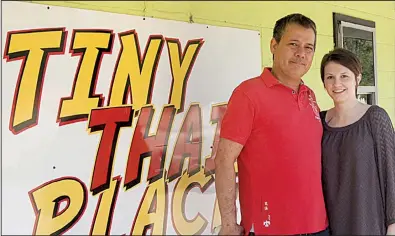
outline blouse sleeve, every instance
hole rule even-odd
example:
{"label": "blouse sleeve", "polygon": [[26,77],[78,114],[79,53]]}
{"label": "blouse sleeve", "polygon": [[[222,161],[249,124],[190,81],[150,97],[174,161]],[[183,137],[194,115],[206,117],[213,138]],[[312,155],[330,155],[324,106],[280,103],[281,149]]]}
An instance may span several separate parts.
{"label": "blouse sleeve", "polygon": [[376,160],[378,164],[379,179],[380,185],[381,194],[385,209],[385,223],[387,228],[391,224],[395,223],[395,150],[394,129],[392,124],[390,118],[387,113],[383,108],[376,106],[370,115],[370,119],[375,146]]}

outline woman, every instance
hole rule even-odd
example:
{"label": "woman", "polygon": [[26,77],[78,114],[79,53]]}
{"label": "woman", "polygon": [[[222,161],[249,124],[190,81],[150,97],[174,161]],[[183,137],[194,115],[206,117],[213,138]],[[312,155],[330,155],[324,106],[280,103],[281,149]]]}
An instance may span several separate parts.
{"label": "woman", "polygon": [[375,105],[371,106],[360,102],[356,96],[357,87],[361,79],[362,70],[360,62],[353,53],[344,49],[335,49],[324,56],[321,63],[321,76],[325,89],[334,102],[334,107],[326,111],[322,111],[320,115],[323,123],[324,131],[322,142],[323,162],[323,182],[325,199],[328,212],[329,223],[332,234],[353,235],[367,234],[372,235],[395,234],[395,160],[394,129],[388,115],[384,109]]}

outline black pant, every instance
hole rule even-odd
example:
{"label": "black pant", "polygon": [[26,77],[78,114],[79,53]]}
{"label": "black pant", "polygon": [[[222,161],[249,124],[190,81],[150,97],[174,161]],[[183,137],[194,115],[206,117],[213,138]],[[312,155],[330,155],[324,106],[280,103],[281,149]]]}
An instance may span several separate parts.
{"label": "black pant", "polygon": [[[314,233],[302,234],[297,234],[301,236],[303,235],[304,236],[304,235],[309,236],[328,236],[330,235],[329,230],[330,229],[325,229],[325,230],[318,232]],[[257,235],[253,232],[250,232],[249,235],[250,236],[254,236]]]}

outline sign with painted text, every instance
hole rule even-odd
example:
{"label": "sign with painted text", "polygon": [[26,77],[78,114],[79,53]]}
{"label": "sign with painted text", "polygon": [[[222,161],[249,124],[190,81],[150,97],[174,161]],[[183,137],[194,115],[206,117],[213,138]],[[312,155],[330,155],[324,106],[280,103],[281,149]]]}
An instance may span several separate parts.
{"label": "sign with painted text", "polygon": [[215,174],[214,161],[221,123],[231,93],[238,84],[261,73],[261,53],[259,33],[254,31],[101,12],[20,2],[3,2],[2,7],[2,143],[2,234],[36,235],[67,234],[92,235],[191,234],[211,234],[220,221],[214,183]]}

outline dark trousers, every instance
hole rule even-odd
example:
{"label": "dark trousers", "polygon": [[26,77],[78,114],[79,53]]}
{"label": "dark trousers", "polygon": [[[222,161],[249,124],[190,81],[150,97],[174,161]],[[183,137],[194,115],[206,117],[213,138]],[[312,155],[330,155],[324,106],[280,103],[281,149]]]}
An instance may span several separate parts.
{"label": "dark trousers", "polygon": [[[304,235],[303,236],[328,236],[330,235],[329,230],[330,229],[326,229],[324,230],[319,232],[313,233],[303,234],[299,234],[300,236]],[[252,232],[251,233],[250,231],[249,236],[255,236],[256,234]]]}

